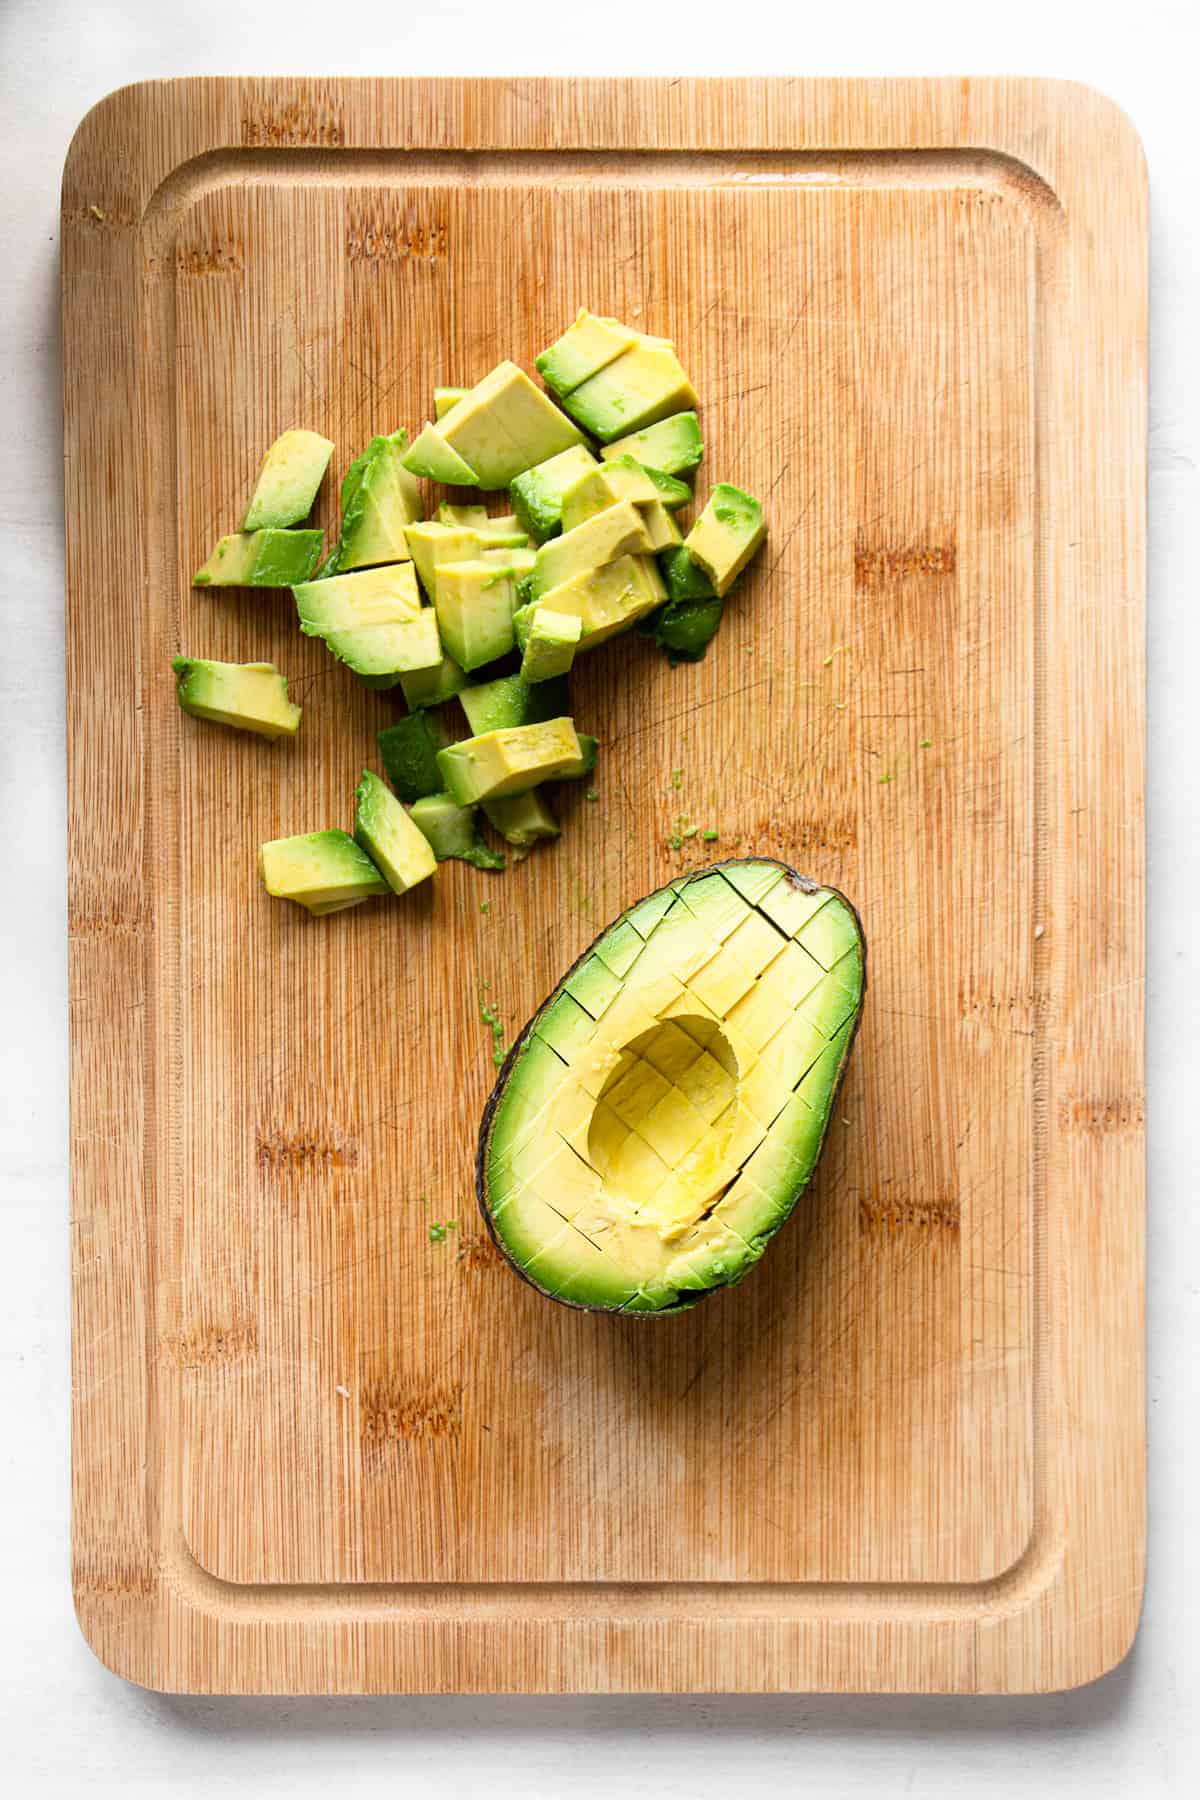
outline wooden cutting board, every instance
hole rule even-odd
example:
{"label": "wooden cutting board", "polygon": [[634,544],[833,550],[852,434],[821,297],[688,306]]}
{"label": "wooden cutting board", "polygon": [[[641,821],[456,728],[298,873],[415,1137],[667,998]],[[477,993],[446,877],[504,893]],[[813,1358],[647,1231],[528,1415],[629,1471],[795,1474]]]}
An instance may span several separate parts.
{"label": "wooden cutting board", "polygon": [[[189,81],[128,87],[88,114],[69,152],[63,196],[73,1041],[75,1586],[83,1631],[106,1664],[145,1685],[181,1691],[1037,1690],[1086,1682],[1121,1658],[1137,1625],[1143,1565],[1142,643],[1146,402],[1146,189],[1140,150],[1124,116],[1089,90],[1039,81]],[[353,785],[395,709],[297,633],[289,595],[189,589],[190,572],[238,518],[261,448],[292,423],[333,436],[339,471],[371,434],[422,423],[435,381],[472,382],[506,354],[527,365],[583,304],[674,336],[703,400],[707,481],[728,477],[767,500],[772,535],[705,663],[674,669],[637,638],[585,660],[573,682],[576,718],[604,741],[594,802],[565,789],[562,841],[499,878],[448,864],[429,893],[316,921],[262,893],[254,862],[260,840],[350,822]],[[483,991],[512,1033],[606,920],[705,852],[668,844],[679,816],[844,888],[863,912],[873,971],[867,1013],[818,1181],[756,1274],[683,1317],[647,1325],[554,1308],[497,1262],[474,1213],[474,1132],[494,1073]],[[278,661],[306,709],[298,742],[273,747],[182,718],[168,668],[175,653]]]}

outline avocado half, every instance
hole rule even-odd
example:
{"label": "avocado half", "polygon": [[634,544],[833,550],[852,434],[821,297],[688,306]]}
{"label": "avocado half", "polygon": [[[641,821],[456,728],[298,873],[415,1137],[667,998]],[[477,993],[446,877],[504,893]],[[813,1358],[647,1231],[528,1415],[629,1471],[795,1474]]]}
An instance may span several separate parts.
{"label": "avocado half", "polygon": [[770,858],[728,860],[676,879],[621,914],[575,963],[512,1045],[484,1111],[477,1160],[477,1191],[482,1216],[499,1250],[520,1275],[550,1299],[581,1309],[647,1315],[679,1312],[748,1273],[795,1207],[816,1166],[863,1007],[866,946],[857,914],[847,898]]}

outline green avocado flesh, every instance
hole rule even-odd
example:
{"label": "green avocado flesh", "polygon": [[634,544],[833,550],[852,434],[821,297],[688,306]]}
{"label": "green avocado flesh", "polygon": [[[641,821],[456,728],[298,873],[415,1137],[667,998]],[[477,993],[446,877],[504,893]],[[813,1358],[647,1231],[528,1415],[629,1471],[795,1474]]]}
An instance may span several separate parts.
{"label": "green avocado flesh", "polygon": [[478,1156],[478,1195],[485,1222],[508,1261],[545,1295],[579,1308],[647,1314],[678,1311],[747,1274],[796,1205],[816,1165],[863,1003],[866,952],[857,916],[845,897],[767,859],[744,859],[689,874],[631,907],[599,937],[534,1016],[510,1054],[485,1111]]}

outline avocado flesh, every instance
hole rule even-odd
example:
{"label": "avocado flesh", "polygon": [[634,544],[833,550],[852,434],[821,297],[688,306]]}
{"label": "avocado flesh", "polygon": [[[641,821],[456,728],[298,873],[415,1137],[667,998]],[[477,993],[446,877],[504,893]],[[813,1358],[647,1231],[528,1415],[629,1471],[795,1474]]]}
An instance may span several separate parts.
{"label": "avocado flesh", "polygon": [[416,617],[422,606],[412,562],[406,561],[296,584],[293,588],[301,630],[305,635],[324,637],[333,631],[373,625],[397,624]]}
{"label": "avocado flesh", "polygon": [[585,1308],[653,1314],[674,1311],[746,1274],[794,1208],[816,1164],[863,1001],[865,951],[857,916],[844,897],[766,859],[745,859],[687,875],[622,914],[582,957],[532,1019],[512,1050],[485,1112],[478,1161],[480,1207],[496,1243],[518,1271],[549,1297]]}
{"label": "avocado flesh", "polygon": [[529,630],[522,648],[521,678],[532,685],[565,675],[571,667],[582,632],[582,624],[578,615],[560,614],[542,604],[535,604]]}
{"label": "avocado flesh", "polygon": [[455,743],[438,752],[437,762],[446,788],[461,806],[470,806],[487,799],[522,793],[544,781],[573,775],[585,754],[570,717],[561,717],[538,723],[490,731]]}
{"label": "avocado flesh", "polygon": [[630,455],[642,464],[673,476],[691,473],[701,462],[705,450],[696,412],[689,410],[666,417],[642,430],[613,441],[602,448],[601,455],[605,461]]}
{"label": "avocado flesh", "polygon": [[[564,407],[577,424],[603,444],[636,433],[666,417],[697,406],[697,396],[670,343],[639,336],[635,344],[563,398]],[[662,469],[662,462],[652,464]]]}
{"label": "avocado flesh", "polygon": [[412,822],[428,840],[438,861],[463,860],[480,869],[495,870],[506,868],[505,854],[492,850],[479,835],[476,808],[459,805],[449,793],[440,792],[422,798],[414,803],[409,816]]}
{"label": "avocado flesh", "polygon": [[282,736],[295,736],[300,726],[301,708],[288,700],[287,680],[272,663],[234,664],[218,661],[178,657],[173,661],[177,698],[181,710],[195,718],[248,731],[272,741]]}
{"label": "avocado flesh", "polygon": [[762,506],[758,501],[731,484],[718,483],[714,487],[706,505],[683,542],[691,559],[708,578],[716,595],[722,598],[765,539],[767,532]]}
{"label": "avocado flesh", "polygon": [[400,802],[373,771],[364,771],[356,792],[355,840],[371,859],[394,893],[402,894],[434,874],[438,861],[427,839]]}
{"label": "avocado flesh", "polygon": [[561,528],[562,506],[566,492],[583,476],[598,466],[593,456],[583,445],[577,445],[516,477],[510,485],[510,496],[516,517],[529,535],[541,542],[557,534]]}
{"label": "avocado flesh", "polygon": [[206,563],[193,576],[192,585],[288,587],[307,582],[317,567],[323,534],[320,530],[263,528],[255,531],[229,534],[219,539]]}
{"label": "avocado flesh", "polygon": [[482,810],[495,830],[509,843],[524,849],[540,839],[557,838],[560,829],[541,791],[535,788],[518,795],[482,801]]}
{"label": "avocado flesh", "polygon": [[315,914],[339,910],[371,897],[389,892],[388,884],[365,851],[343,830],[329,830],[270,841],[259,848],[259,867],[264,885],[271,896],[293,900]]}
{"label": "avocado flesh", "polygon": [[417,482],[404,465],[408,436],[402,429],[389,436],[377,436],[347,472],[342,485],[343,514],[338,542],[326,566],[326,573],[345,572],[409,559],[405,528],[421,516],[421,495]]}
{"label": "avocado flesh", "polygon": [[468,387],[454,386],[434,386],[434,404],[435,422],[440,420],[470,391]]}
{"label": "avocado flesh", "polygon": [[535,366],[548,387],[561,396],[568,394],[611,362],[636,342],[638,333],[611,317],[594,315],[582,308],[574,322],[559,339],[535,359]]}
{"label": "avocado flesh", "polygon": [[297,428],[285,431],[269,447],[262,461],[242,527],[247,532],[262,528],[285,528],[298,523],[309,515],[335,446],[332,441],[312,431]]}
{"label": "avocado flesh", "polygon": [[568,714],[568,688],[565,680],[552,681],[530,686],[517,674],[464,688],[458,696],[473,735],[559,718]]}
{"label": "avocado flesh", "polygon": [[413,712],[439,705],[457,695],[467,684],[467,675],[452,658],[444,654],[436,664],[417,670],[401,673],[400,686],[407,705]]}
{"label": "avocado flesh", "polygon": [[440,438],[474,473],[473,483],[486,491],[508,486],[518,475],[584,440],[579,430],[513,362],[503,361],[443,416],[435,430]]}
{"label": "avocado flesh", "polygon": [[356,673],[383,686],[393,686],[403,674],[437,667],[442,657],[436,615],[427,607],[413,617],[394,624],[372,625],[328,632],[324,639],[330,651]]}

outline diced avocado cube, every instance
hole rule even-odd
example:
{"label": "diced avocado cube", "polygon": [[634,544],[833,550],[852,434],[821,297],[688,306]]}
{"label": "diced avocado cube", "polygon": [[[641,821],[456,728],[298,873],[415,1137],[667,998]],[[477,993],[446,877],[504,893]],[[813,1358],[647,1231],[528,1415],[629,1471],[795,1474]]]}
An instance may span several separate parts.
{"label": "diced avocado cube", "polygon": [[405,467],[412,474],[453,486],[477,486],[477,478],[474,470],[447,442],[441,430],[441,424],[426,423],[405,455]]}
{"label": "diced avocado cube", "polygon": [[400,799],[408,803],[440,791],[442,784],[436,761],[437,752],[448,743],[449,735],[443,722],[436,714],[418,710],[377,733],[377,740],[387,776]]}
{"label": "diced avocado cube", "polygon": [[722,597],[766,538],[767,528],[760,503],[731,484],[719,483],[714,486],[705,507],[684,541],[691,558],[709,578],[716,594]]}
{"label": "diced avocado cube", "polygon": [[578,615],[562,614],[540,603],[535,603],[529,629],[523,647],[521,678],[531,685],[565,674],[569,671],[582,634],[582,622]]}
{"label": "diced avocado cube", "polygon": [[235,664],[226,662],[178,657],[173,662],[179,708],[192,717],[250,731],[269,740],[296,735],[300,725],[301,708],[287,699],[287,678],[279,673],[272,663]]}
{"label": "diced avocado cube", "polygon": [[479,559],[494,569],[505,570],[515,584],[531,575],[536,563],[536,551],[529,547],[487,548],[481,550]]}
{"label": "diced avocado cube", "polygon": [[407,525],[421,517],[421,497],[419,487],[405,466],[407,435],[402,429],[389,436],[377,436],[351,466],[342,484],[342,519],[339,539],[327,566],[327,573],[342,572],[409,559],[405,533]]}
{"label": "diced avocado cube", "polygon": [[298,584],[293,588],[302,633],[323,638],[333,631],[373,625],[396,624],[416,617],[422,607],[413,564],[407,561]]}
{"label": "diced avocado cube", "polygon": [[260,873],[268,894],[293,901],[315,914],[337,910],[390,891],[388,884],[367,854],[345,830],[330,830],[269,841],[259,848]]}
{"label": "diced avocado cube", "polygon": [[487,528],[489,521],[486,506],[481,504],[457,504],[444,501],[439,504],[437,511],[437,521],[450,527],[458,527],[468,529]]}
{"label": "diced avocado cube", "polygon": [[[564,405],[573,420],[604,444],[638,431],[670,415],[696,406],[696,396],[672,346],[664,341],[642,338],[564,398]],[[662,469],[662,460],[651,463]]]}
{"label": "diced avocado cube", "polygon": [[540,547],[532,577],[533,598],[542,598],[553,588],[576,576],[599,568],[625,555],[649,553],[650,541],[641,513],[632,502],[622,502],[608,508]]}
{"label": "diced avocado cube", "polygon": [[675,519],[662,502],[657,500],[640,504],[639,509],[645,522],[654,551],[658,553],[682,545],[683,535]]}
{"label": "diced avocado cube", "polygon": [[193,576],[193,585],[288,587],[308,581],[316,569],[323,535],[321,531],[265,528],[257,531],[230,534],[220,539],[207,561]]}
{"label": "diced avocado cube", "polygon": [[508,486],[516,476],[583,440],[580,431],[513,362],[504,360],[443,417],[437,429],[443,440],[474,472],[474,483],[487,491]]}
{"label": "diced avocado cube", "polygon": [[487,553],[502,551],[510,553],[502,559],[507,566],[512,554],[527,545],[527,536],[522,531],[507,529],[505,521],[489,524],[487,528],[447,525],[437,520],[411,525],[405,535],[408,546],[422,584],[431,600],[435,595],[438,568],[441,564],[474,560]]}
{"label": "diced avocado cube", "polygon": [[528,543],[528,534],[522,526],[515,513],[500,515],[494,515],[487,518],[485,528],[488,532],[496,534],[514,534],[514,542],[518,535],[522,543]]}
{"label": "diced avocado cube", "polygon": [[263,528],[284,528],[298,523],[309,515],[334,449],[333,442],[317,433],[302,429],[290,429],[281,434],[270,446],[261,463],[253,493],[241,529],[248,532]]}
{"label": "diced avocado cube", "polygon": [[356,790],[355,840],[368,854],[394,893],[404,893],[436,872],[437,859],[427,839],[395,796],[373,771],[365,771]]}
{"label": "diced avocado cube", "polygon": [[466,387],[444,386],[434,386],[434,403],[435,421],[440,421],[470,390]]}
{"label": "diced avocado cube", "polygon": [[642,507],[653,506],[676,508],[690,502],[691,494],[686,485],[663,473],[643,466],[630,456],[623,456],[586,472],[564,496],[562,504],[562,524],[565,531],[622,500],[628,500]]}
{"label": "diced avocado cube", "polygon": [[574,322],[565,333],[535,359],[535,366],[548,386],[560,396],[567,395],[637,342],[638,332],[610,317],[594,315],[582,308]]}
{"label": "diced avocado cube", "polygon": [[573,769],[584,755],[571,718],[563,718],[482,734],[452,745],[438,753],[438,763],[447,789],[461,805],[472,805],[485,798],[520,793]]}
{"label": "diced avocado cube", "polygon": [[704,445],[696,413],[691,410],[677,413],[641,430],[613,441],[602,448],[601,455],[605,461],[617,459],[628,454],[643,464],[672,476],[693,470],[703,459]]}
{"label": "diced avocado cube", "polygon": [[378,686],[392,686],[406,673],[434,668],[441,661],[442,653],[436,617],[432,609],[423,609],[417,616],[395,624],[365,626],[327,633],[325,641],[332,653],[363,678]]}
{"label": "diced avocado cube", "polygon": [[463,688],[458,696],[473,735],[477,736],[498,730],[565,716],[567,707],[567,684],[565,679],[529,686],[518,674]]}
{"label": "diced avocado cube", "polygon": [[687,601],[671,601],[646,621],[642,629],[667,652],[672,662],[703,660],[709,643],[719,627],[724,603],[715,596],[705,600]]}
{"label": "diced avocado cube", "polygon": [[[548,590],[537,604],[548,605],[553,611],[580,616],[583,629],[578,649],[587,650],[625,630],[662,604],[667,594],[656,562],[644,556],[623,556],[601,567],[585,571]],[[513,620],[520,639],[523,609],[519,609]]]}
{"label": "diced avocado cube", "polygon": [[439,565],[434,602],[441,638],[447,652],[468,672],[496,660],[514,647],[515,639],[512,620],[516,585],[507,570],[476,560]]}
{"label": "diced avocado cube", "polygon": [[681,545],[664,551],[659,558],[659,565],[664,577],[669,598],[674,601],[692,601],[712,599],[715,592],[706,573],[694,562],[686,548]]}
{"label": "diced avocado cube", "polygon": [[541,542],[556,534],[561,528],[561,511],[564,495],[584,474],[598,466],[595,459],[583,445],[576,445],[514,478],[510,488],[510,497],[517,518],[532,537]]}
{"label": "diced avocado cube", "polygon": [[414,711],[439,705],[455,696],[467,683],[467,675],[452,658],[443,654],[439,662],[434,666],[401,674],[400,684],[407,705]]}
{"label": "diced avocado cube", "polygon": [[483,800],[482,809],[489,821],[505,840],[514,846],[524,848],[541,839],[557,838],[560,829],[540,789],[535,788],[521,794]]}
{"label": "diced avocado cube", "polygon": [[442,792],[417,800],[409,816],[428,841],[439,861],[454,859],[465,861],[480,869],[494,870],[506,867],[505,855],[488,847],[479,835],[476,808],[460,806],[449,793]]}

